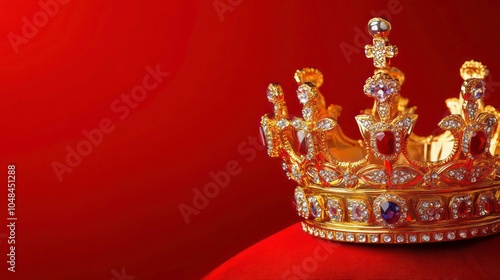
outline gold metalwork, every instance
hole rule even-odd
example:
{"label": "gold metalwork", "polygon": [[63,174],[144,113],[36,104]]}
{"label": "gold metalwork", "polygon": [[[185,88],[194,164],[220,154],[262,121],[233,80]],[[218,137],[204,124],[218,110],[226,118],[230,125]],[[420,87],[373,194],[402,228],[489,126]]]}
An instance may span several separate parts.
{"label": "gold metalwork", "polygon": [[[267,97],[274,106],[274,115],[262,117],[261,125],[269,155],[283,159],[283,167],[288,177],[298,184],[295,193],[298,214],[305,218],[303,229],[310,234],[332,240],[368,243],[411,243],[448,241],[487,235],[496,233],[500,226],[500,155],[496,155],[500,150],[500,128],[497,123],[500,113],[493,106],[485,106],[483,102],[485,91],[484,79],[488,73],[486,66],[476,61],[466,61],[459,71],[464,80],[459,97],[446,100],[451,115],[444,117],[438,125],[444,132],[437,136],[417,136],[413,132],[417,117],[414,107],[408,107],[409,101],[399,94],[405,78],[403,73],[395,67],[390,68],[388,60],[397,54],[397,48],[388,44],[388,37],[391,27],[389,22],[379,18],[375,18],[369,21],[369,31],[373,38],[373,46],[366,46],[366,56],[374,59],[375,71],[362,88],[365,95],[374,98],[374,107],[355,117],[363,139],[355,140],[344,135],[338,122],[341,109],[339,105],[326,105],[325,100],[319,89],[323,83],[323,75],[319,70],[312,68],[298,69],[294,76],[298,84],[297,96],[303,107],[302,116],[289,119],[283,92],[279,84],[269,84]],[[382,206],[395,204],[399,206],[401,217],[396,221],[382,217]]]}

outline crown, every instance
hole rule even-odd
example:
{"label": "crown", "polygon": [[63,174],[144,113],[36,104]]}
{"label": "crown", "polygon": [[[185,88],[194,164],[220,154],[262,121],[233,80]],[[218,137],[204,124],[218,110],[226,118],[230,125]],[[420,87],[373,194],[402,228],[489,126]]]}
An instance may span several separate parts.
{"label": "crown", "polygon": [[500,156],[494,154],[500,151],[499,138],[500,130],[497,125],[499,114],[494,107],[484,105],[486,67],[478,61],[465,62],[459,72],[464,81],[458,97],[445,100],[450,113],[437,124],[444,132],[437,136],[416,136],[413,131],[417,118],[414,107],[408,107],[408,100],[400,95],[404,74],[390,65],[390,59],[398,54],[397,46],[389,44],[390,21],[380,18],[373,18],[368,23],[368,29],[374,44],[365,46],[365,57],[373,59],[374,75],[368,78],[363,87],[364,94],[374,99],[374,106],[355,117],[363,140],[352,140],[343,133],[338,122],[341,106],[327,105],[319,89],[323,82],[323,74],[313,67],[297,70],[294,77],[298,84],[297,97],[302,106],[302,117],[289,118],[282,88],[274,82],[267,87],[267,98],[274,106],[274,115],[263,115],[261,122],[262,139],[270,156],[282,158],[282,166],[289,179],[297,183],[294,193],[297,214],[303,218],[302,227],[305,232],[321,238],[346,242],[396,244],[450,241],[490,235],[498,232],[500,225]]}

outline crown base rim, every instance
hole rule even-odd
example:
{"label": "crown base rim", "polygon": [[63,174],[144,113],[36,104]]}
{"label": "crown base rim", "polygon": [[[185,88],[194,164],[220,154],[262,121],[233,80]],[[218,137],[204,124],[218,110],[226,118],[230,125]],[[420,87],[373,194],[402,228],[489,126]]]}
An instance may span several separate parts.
{"label": "crown base rim", "polygon": [[500,216],[485,217],[479,221],[475,221],[474,223],[436,227],[434,228],[412,228],[406,227],[402,228],[390,229],[390,230],[381,228],[357,230],[333,226],[329,226],[311,221],[305,221],[301,222],[303,231],[315,237],[338,242],[372,244],[415,244],[445,242],[464,240],[494,235],[500,231]]}

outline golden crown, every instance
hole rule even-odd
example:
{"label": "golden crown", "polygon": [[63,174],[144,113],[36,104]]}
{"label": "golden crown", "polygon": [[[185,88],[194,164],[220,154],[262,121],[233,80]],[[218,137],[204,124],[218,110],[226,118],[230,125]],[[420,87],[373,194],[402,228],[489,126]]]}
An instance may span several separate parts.
{"label": "golden crown", "polygon": [[460,70],[463,81],[459,97],[445,100],[451,113],[437,124],[445,132],[438,136],[421,137],[412,133],[417,118],[414,107],[408,107],[408,100],[399,95],[405,77],[398,69],[390,66],[390,59],[397,55],[398,49],[387,40],[392,24],[381,18],[372,18],[368,24],[368,30],[373,38],[373,44],[365,47],[366,58],[373,58],[374,75],[367,79],[363,89],[364,94],[375,99],[373,108],[355,117],[363,140],[353,140],[344,135],[337,121],[341,108],[337,105],[327,105],[319,89],[323,82],[323,76],[319,70],[311,68],[299,69],[294,76],[298,84],[297,97],[303,106],[302,116],[289,119],[282,88],[274,82],[267,87],[267,98],[274,106],[274,116],[264,115],[261,121],[261,131],[269,156],[283,159],[283,168],[289,178],[299,183],[294,192],[297,213],[303,218],[302,227],[309,234],[330,240],[365,243],[416,243],[450,241],[489,235],[498,232],[500,225],[500,157],[494,153],[500,151],[499,138],[500,130],[497,126],[498,113],[494,107],[484,105],[486,67],[479,62],[473,61],[465,62]]}

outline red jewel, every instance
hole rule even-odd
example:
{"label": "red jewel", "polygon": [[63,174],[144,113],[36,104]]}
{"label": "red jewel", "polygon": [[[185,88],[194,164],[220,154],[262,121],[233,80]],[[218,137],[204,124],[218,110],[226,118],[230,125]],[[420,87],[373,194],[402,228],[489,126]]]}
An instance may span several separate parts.
{"label": "red jewel", "polygon": [[332,206],[329,208],[329,211],[332,216],[336,216],[337,215],[337,211],[336,207]]}
{"label": "red jewel", "polygon": [[486,146],[487,138],[487,134],[483,131],[474,131],[472,135],[470,142],[469,150],[471,155],[474,156],[480,155],[485,150]]}
{"label": "red jewel", "polygon": [[459,205],[458,204],[458,208],[457,210],[460,217],[464,217],[468,214],[469,210],[467,204],[467,202],[465,201],[461,201]]}
{"label": "red jewel", "polygon": [[304,131],[300,130],[299,129],[296,133],[296,151],[303,155],[306,155],[308,151],[307,148],[306,134]]}
{"label": "red jewel", "polygon": [[259,132],[261,144],[265,147],[267,146],[267,143],[265,133],[263,128],[261,125]]}
{"label": "red jewel", "polygon": [[494,199],[490,198],[489,197],[486,203],[485,201],[484,208],[485,212],[488,214],[492,213],[493,212],[494,212],[496,201]]}
{"label": "red jewel", "polygon": [[391,155],[395,153],[395,145],[396,143],[394,133],[391,131],[380,131],[375,134],[376,146],[379,153],[385,155]]}

